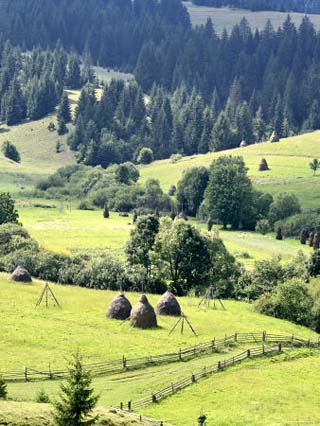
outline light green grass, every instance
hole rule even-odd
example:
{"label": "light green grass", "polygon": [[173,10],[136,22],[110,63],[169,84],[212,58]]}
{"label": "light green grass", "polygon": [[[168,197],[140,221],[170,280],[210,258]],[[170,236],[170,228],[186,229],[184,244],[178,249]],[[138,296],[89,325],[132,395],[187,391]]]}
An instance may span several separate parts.
{"label": "light green grass", "polygon": [[[179,333],[167,336],[176,319],[159,317],[159,328],[155,330],[145,330],[131,329],[128,323],[121,324],[116,321],[106,320],[105,315],[107,308],[115,294],[114,292],[92,290],[75,287],[51,285],[62,306],[62,310],[53,307],[47,310],[43,307],[34,309],[44,283],[35,283],[31,285],[22,285],[9,282],[6,275],[0,274],[0,284],[1,291],[0,306],[0,321],[1,325],[0,346],[5,349],[0,352],[1,370],[24,369],[24,366],[47,369],[50,362],[52,370],[65,365],[65,358],[79,347],[85,354],[87,363],[121,358],[123,354],[132,357],[167,352],[186,346],[220,337],[238,332],[267,330],[268,332],[299,335],[308,338],[316,335],[311,330],[283,321],[255,313],[252,305],[242,302],[226,301],[226,311],[204,310],[198,308],[199,299],[187,298],[180,299],[182,309],[190,318],[199,336],[198,339],[187,331],[182,337]],[[139,298],[139,294],[127,294],[133,306]],[[150,296],[150,302],[155,305],[159,296]]]}
{"label": "light green grass", "polygon": [[113,79],[128,81],[133,80],[134,78],[133,74],[128,73],[124,73],[110,69],[108,69],[100,67],[94,66],[96,67],[92,67],[95,74],[99,81],[108,82],[108,83]]}
{"label": "light green grass", "polygon": [[[319,367],[320,355],[316,349],[313,353],[309,351],[295,351],[296,358],[289,352],[274,358],[246,361],[237,366],[203,380],[196,384],[157,404],[148,407],[142,410],[144,414],[159,417],[176,426],[192,426],[196,424],[195,419],[199,416],[200,412],[204,412],[208,418],[207,424],[218,426],[241,426],[252,425],[266,426],[305,425],[316,425],[320,423],[319,385],[320,375]],[[305,357],[299,358],[303,353]]]}
{"label": "light green grass", "polygon": [[[215,29],[220,34],[225,28],[229,31],[245,17],[252,28],[262,30],[265,26],[268,19],[271,21],[275,29],[279,28],[283,24],[289,13],[266,11],[253,12],[249,10],[242,9],[222,8],[215,8],[203,6],[196,6],[189,2],[185,2],[193,25],[198,25],[205,24],[209,17],[212,19]],[[293,22],[298,26],[300,25],[305,14],[299,13],[290,13],[290,16]],[[320,15],[310,15],[308,16],[314,25],[316,29],[320,29]]]}
{"label": "light green grass", "polygon": [[[51,405],[47,404],[41,404],[7,401],[0,402],[0,424],[8,426],[53,426],[53,410]],[[127,416],[121,416],[110,412],[102,407],[98,407],[94,413],[99,415],[99,419],[96,426],[130,426],[137,425],[137,420],[132,420]],[[150,423],[144,422],[139,422],[139,426],[147,425]]]}
{"label": "light green grass", "polygon": [[[268,143],[264,143],[252,145],[245,148],[241,148],[215,153],[185,157],[176,163],[171,163],[169,159],[156,162],[150,165],[141,167],[141,183],[144,183],[147,179],[154,178],[159,179],[163,189],[167,191],[172,184],[177,184],[182,175],[183,171],[189,168],[199,166],[209,166],[214,159],[222,155],[239,155],[243,156],[254,184],[258,189],[270,191],[273,194],[286,191],[295,193],[299,198],[303,207],[318,207],[320,199],[320,176],[314,176],[308,165],[313,158],[320,157],[320,131],[312,133],[281,140],[281,142],[273,144]],[[262,157],[267,159],[270,170],[265,172],[259,172],[258,167]]]}

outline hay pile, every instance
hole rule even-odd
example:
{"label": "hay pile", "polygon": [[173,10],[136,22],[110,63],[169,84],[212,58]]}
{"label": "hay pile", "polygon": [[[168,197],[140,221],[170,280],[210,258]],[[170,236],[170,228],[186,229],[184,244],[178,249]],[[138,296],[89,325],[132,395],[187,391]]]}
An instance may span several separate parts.
{"label": "hay pile", "polygon": [[260,163],[259,166],[259,171],[268,171],[269,169],[267,162],[265,158],[262,158]]}
{"label": "hay pile", "polygon": [[273,132],[269,140],[270,144],[271,143],[279,142],[280,140],[276,131],[273,131]]}
{"label": "hay pile", "polygon": [[32,278],[29,272],[24,268],[20,266],[18,266],[15,270],[11,276],[11,280],[17,282],[30,283],[32,282]]}
{"label": "hay pile", "polygon": [[181,315],[181,308],[176,298],[172,293],[172,292],[168,290],[162,295],[157,304],[156,311],[157,315],[179,316]]}
{"label": "hay pile", "polygon": [[119,295],[114,298],[108,309],[106,314],[107,318],[121,320],[125,320],[129,318],[131,312],[132,306],[130,302],[125,296],[123,293],[119,293]]}
{"label": "hay pile", "polygon": [[157,327],[157,320],[155,312],[153,308],[149,303],[147,297],[143,294],[140,299],[137,305],[132,309],[130,317],[130,322],[131,326],[144,329],[153,328]]}
{"label": "hay pile", "polygon": [[240,144],[240,148],[243,148],[248,146],[245,140],[242,140]]}

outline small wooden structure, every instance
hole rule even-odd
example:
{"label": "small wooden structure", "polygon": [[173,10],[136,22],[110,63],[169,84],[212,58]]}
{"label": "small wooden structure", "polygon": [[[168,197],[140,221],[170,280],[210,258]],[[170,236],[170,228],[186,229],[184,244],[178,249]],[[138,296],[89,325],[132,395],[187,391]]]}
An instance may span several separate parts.
{"label": "small wooden structure", "polygon": [[45,304],[46,308],[48,308],[50,303],[50,300],[54,307],[55,306],[61,308],[61,307],[58,301],[50,287],[48,283],[46,283],[44,288],[36,304],[36,307],[39,307],[45,300]]}
{"label": "small wooden structure", "polygon": [[192,325],[185,314],[182,311],[181,315],[178,320],[174,325],[170,331],[169,334],[169,336],[173,333],[179,324],[181,325],[180,331],[181,335],[183,335],[185,326],[185,321],[186,323],[194,335],[197,337],[197,334],[194,329]]}
{"label": "small wooden structure", "polygon": [[219,302],[223,310],[225,310],[225,307],[221,299],[220,298],[216,298],[215,294],[215,290],[213,285],[210,285],[206,291],[204,296],[201,300],[198,306],[199,307],[202,305],[208,308],[210,307],[211,301],[212,303],[212,307],[213,309],[217,309],[216,302],[217,300]]}

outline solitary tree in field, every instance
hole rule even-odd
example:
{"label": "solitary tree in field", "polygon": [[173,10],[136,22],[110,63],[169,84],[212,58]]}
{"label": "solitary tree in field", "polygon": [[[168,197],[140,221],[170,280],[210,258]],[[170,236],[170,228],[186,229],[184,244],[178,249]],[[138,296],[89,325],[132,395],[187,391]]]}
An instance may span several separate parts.
{"label": "solitary tree in field", "polygon": [[99,397],[93,395],[94,391],[91,385],[92,381],[90,373],[84,369],[81,356],[79,353],[75,353],[68,369],[68,376],[66,384],[61,384],[61,390],[62,392],[60,396],[61,400],[55,403],[55,413],[54,418],[56,426],[90,426],[96,424],[98,416],[93,416],[92,413],[97,403]]}
{"label": "solitary tree in field", "polygon": [[315,176],[316,174],[316,173],[320,166],[319,160],[315,158],[315,160],[314,158],[310,164],[310,168],[314,173]]}
{"label": "solitary tree in field", "polygon": [[1,149],[5,157],[12,160],[13,161],[19,163],[21,159],[20,156],[20,155],[15,145],[8,141],[5,141],[2,146],[2,149]]}
{"label": "solitary tree in field", "polygon": [[11,197],[9,193],[0,193],[0,225],[6,223],[17,223],[19,215],[15,208],[15,204]]}
{"label": "solitary tree in field", "polygon": [[0,375],[0,399],[6,399],[7,395],[7,387],[5,382],[3,378]]}

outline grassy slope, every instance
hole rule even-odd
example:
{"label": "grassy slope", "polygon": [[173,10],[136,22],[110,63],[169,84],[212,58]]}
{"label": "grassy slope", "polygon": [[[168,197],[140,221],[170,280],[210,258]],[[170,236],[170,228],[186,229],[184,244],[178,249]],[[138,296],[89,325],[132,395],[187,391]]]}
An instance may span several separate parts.
{"label": "grassy slope", "polygon": [[[52,407],[48,404],[40,404],[20,402],[11,402],[13,401],[3,402],[0,401],[0,424],[8,426],[53,426],[52,415]],[[108,426],[132,426],[137,424],[137,422],[125,416],[116,415],[100,407],[95,411],[99,416],[99,421],[97,422],[97,426],[107,425]],[[138,422],[141,426],[150,424],[145,422]]]}
{"label": "grassy slope", "polygon": [[[66,286],[52,286],[62,306],[62,310],[51,308],[47,310],[43,307],[35,310],[35,304],[44,284],[36,282],[32,285],[21,285],[8,282],[6,275],[1,274],[0,321],[1,325],[0,346],[7,349],[0,353],[1,370],[22,369],[26,366],[42,368],[47,368],[50,362],[53,369],[65,364],[65,358],[77,348],[83,348],[87,357],[85,362],[90,362],[121,358],[124,353],[129,357],[163,352],[209,340],[215,336],[222,337],[225,333],[231,334],[237,331],[266,331],[280,333],[293,333],[305,337],[316,336],[312,331],[289,323],[255,313],[252,305],[234,301],[226,301],[227,311],[198,309],[198,300],[184,297],[181,301],[183,311],[188,314],[199,335],[198,339],[187,332],[182,337],[178,333],[169,337],[168,333],[176,320],[172,318],[159,318],[159,329],[142,331],[130,328],[128,323],[120,324],[116,321],[105,320],[105,310],[116,293],[107,291],[98,291]],[[133,306],[139,298],[139,294],[128,294]],[[151,303],[155,305],[159,296],[150,296]]]}
{"label": "grassy slope", "polygon": [[[304,207],[318,207],[320,199],[320,176],[314,177],[309,167],[311,159],[320,156],[320,132],[318,131],[305,135],[284,139],[279,143],[274,144],[266,143],[252,145],[245,148],[241,148],[209,154],[186,157],[174,164],[167,160],[156,162],[148,166],[144,166],[141,170],[141,182],[145,182],[147,179],[155,177],[160,180],[162,187],[167,191],[171,184],[176,184],[181,177],[184,170],[191,167],[200,166],[209,166],[214,159],[222,155],[240,155],[244,157],[246,164],[249,168],[249,174],[257,188],[261,190],[268,191],[275,195],[280,192],[287,191],[295,192]],[[262,157],[267,159],[268,165],[271,170],[266,172],[258,172],[258,166]]]}
{"label": "grassy slope", "polygon": [[[211,18],[217,32],[220,33],[226,28],[229,32],[244,16],[248,21],[252,28],[263,29],[268,19],[270,19],[273,25],[276,29],[281,26],[287,17],[288,13],[266,11],[254,12],[243,9],[221,8],[215,8],[203,6],[195,6],[190,2],[186,2],[186,5],[191,17],[192,25],[198,25],[205,24],[208,18]],[[301,13],[290,13],[292,21],[298,26],[300,25],[302,20],[305,15]],[[320,15],[308,15],[310,19],[318,30],[320,27]]]}
{"label": "grassy slope", "polygon": [[319,382],[320,378],[319,366],[320,356],[319,351],[305,351],[286,352],[275,358],[247,361],[226,371],[203,380],[196,384],[157,404],[142,410],[144,414],[158,417],[170,422],[173,426],[194,426],[195,420],[202,410],[208,417],[208,425],[225,426],[233,425],[238,426],[254,425],[265,426],[282,426],[294,424],[319,424],[320,418],[319,394],[320,388]]}

